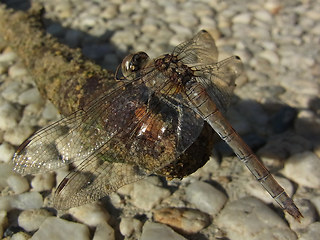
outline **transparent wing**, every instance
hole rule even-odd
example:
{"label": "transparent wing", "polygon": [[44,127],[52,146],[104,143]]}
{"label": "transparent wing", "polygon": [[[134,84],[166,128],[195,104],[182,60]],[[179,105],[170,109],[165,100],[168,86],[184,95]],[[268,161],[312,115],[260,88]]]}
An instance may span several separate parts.
{"label": "transparent wing", "polygon": [[218,51],[214,40],[208,32],[204,30],[202,30],[190,40],[182,43],[177,46],[173,51],[173,55],[179,57],[177,58],[190,67],[200,65],[206,65],[216,63],[218,60]]}
{"label": "transparent wing", "polygon": [[232,93],[236,85],[235,82],[236,78],[240,76],[243,70],[243,65],[240,58],[236,56],[233,56],[212,65],[200,66],[195,67],[195,71],[194,73],[196,81],[201,83],[206,89],[208,94],[214,101],[220,110],[226,111],[231,99]]}
{"label": "transparent wing", "polygon": [[201,131],[203,122],[201,118],[195,114],[192,110],[183,106],[176,108],[171,105],[171,103],[165,102],[153,95],[149,100],[147,104],[134,109],[134,124],[125,127],[131,131],[120,131],[72,171],[62,182],[57,189],[54,201],[54,206],[59,209],[65,209],[87,203],[98,199],[106,195],[122,186],[140,179],[164,167],[173,161],[195,141]]}
{"label": "transparent wing", "polygon": [[[43,172],[56,169],[62,166],[67,165],[75,161],[81,161],[85,159],[97,149],[103,145],[109,139],[120,129],[115,126],[107,125],[105,121],[107,121],[108,113],[112,111],[117,103],[122,108],[123,99],[119,95],[123,85],[122,83],[116,90],[106,95],[95,102],[87,109],[81,109],[66,117],[36,132],[19,147],[13,158],[14,170],[23,175]],[[108,100],[113,99],[109,103]]]}

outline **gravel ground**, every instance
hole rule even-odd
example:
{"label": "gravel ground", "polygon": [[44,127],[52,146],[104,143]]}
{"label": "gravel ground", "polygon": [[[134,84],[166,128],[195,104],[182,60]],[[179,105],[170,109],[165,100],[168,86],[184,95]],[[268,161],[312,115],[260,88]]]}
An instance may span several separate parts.
{"label": "gravel ground", "polygon": [[[218,143],[218,150],[225,155],[221,161],[214,156],[203,168],[185,179],[168,182],[157,176],[151,176],[146,179],[124,187],[100,202],[72,209],[56,216],[56,212],[41,207],[46,203],[48,194],[65,171],[24,178],[12,173],[7,165],[16,149],[35,129],[59,118],[58,113],[52,105],[41,98],[32,80],[14,52],[6,46],[0,54],[0,190],[0,234],[9,239],[52,239],[208,239],[291,239],[319,239],[320,233],[320,79],[320,13],[320,3],[315,0],[299,0],[236,1],[229,0],[177,1],[120,0],[102,1],[59,0],[49,1],[34,0],[43,3],[46,9],[46,30],[68,45],[81,48],[86,56],[110,70],[115,70],[122,58],[130,52],[145,51],[152,57],[171,51],[175,45],[190,38],[201,29],[209,31],[216,40],[221,59],[233,55],[240,55],[245,66],[246,74],[238,80],[233,103],[228,113],[232,125],[252,146],[257,146],[257,153],[296,202],[305,217],[300,224],[279,209],[240,162]],[[11,6],[27,7],[26,1],[6,1]]]}

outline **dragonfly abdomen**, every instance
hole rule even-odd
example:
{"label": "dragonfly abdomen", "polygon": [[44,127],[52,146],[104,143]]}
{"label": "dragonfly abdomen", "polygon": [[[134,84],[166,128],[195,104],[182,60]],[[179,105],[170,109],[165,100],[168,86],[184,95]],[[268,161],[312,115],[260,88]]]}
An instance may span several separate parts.
{"label": "dragonfly abdomen", "polygon": [[217,133],[232,149],[237,156],[246,166],[260,183],[280,206],[283,209],[299,221],[302,215],[292,200],[278,183],[267,169],[240,136],[232,127],[225,117],[224,117],[215,104],[206,92],[206,90],[200,83],[194,83],[186,92],[196,112],[198,112],[204,120],[208,122],[209,124]]}

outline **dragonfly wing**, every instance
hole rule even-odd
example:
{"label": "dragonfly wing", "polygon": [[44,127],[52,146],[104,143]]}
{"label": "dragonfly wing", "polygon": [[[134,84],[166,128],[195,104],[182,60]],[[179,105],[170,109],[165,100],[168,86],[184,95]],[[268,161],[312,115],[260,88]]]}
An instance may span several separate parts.
{"label": "dragonfly wing", "polygon": [[97,149],[110,139],[116,132],[120,130],[115,123],[111,124],[107,124],[108,114],[113,111],[116,107],[125,108],[123,99],[120,94],[125,86],[124,84],[120,84],[114,91],[108,93],[104,96],[91,103],[88,108],[79,110],[68,116],[36,132],[19,147],[13,158],[14,170],[19,173],[24,175],[44,172],[53,170],[76,161],[81,161],[85,159]]}
{"label": "dragonfly wing", "polygon": [[[122,186],[140,179],[166,166],[175,160],[193,143],[198,136],[202,128],[203,120],[199,117],[189,108],[181,106],[177,109],[170,103],[152,95],[145,104],[132,104],[132,111],[126,111],[132,121],[121,127],[127,131],[119,131],[102,146],[78,166],[75,167],[72,171],[62,182],[57,189],[54,201],[54,206],[60,209],[64,209],[84,204],[98,199],[116,190]],[[134,93],[132,88],[129,92]]]}
{"label": "dragonfly wing", "polygon": [[206,89],[208,94],[214,101],[220,110],[225,111],[230,103],[231,97],[234,89],[236,85],[235,82],[236,78],[240,76],[243,70],[243,66],[240,58],[236,56],[233,56],[212,65],[200,66],[196,67],[195,76],[196,81],[201,83]]}
{"label": "dragonfly wing", "polygon": [[216,63],[218,60],[218,51],[214,40],[208,32],[204,30],[202,30],[190,40],[182,43],[175,47],[172,54],[184,63],[191,67],[199,65],[204,65]]}

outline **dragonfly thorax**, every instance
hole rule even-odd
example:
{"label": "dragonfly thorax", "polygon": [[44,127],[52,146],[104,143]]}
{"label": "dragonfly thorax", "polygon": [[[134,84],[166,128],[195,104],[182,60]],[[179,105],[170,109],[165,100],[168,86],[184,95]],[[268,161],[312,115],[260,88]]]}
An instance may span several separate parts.
{"label": "dragonfly thorax", "polygon": [[177,56],[171,55],[172,54],[167,54],[160,57],[155,60],[155,68],[163,75],[163,79],[167,79],[167,83],[162,92],[166,90],[167,95],[168,94],[176,94],[182,91],[187,82],[189,82],[193,76],[194,73],[192,69],[178,60]]}

